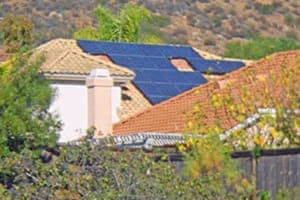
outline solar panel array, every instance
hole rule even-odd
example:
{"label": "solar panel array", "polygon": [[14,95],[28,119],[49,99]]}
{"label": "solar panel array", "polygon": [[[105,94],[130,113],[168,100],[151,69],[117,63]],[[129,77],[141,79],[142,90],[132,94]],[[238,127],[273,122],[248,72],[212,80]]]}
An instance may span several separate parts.
{"label": "solar panel array", "polygon": [[[78,44],[82,48],[84,52],[94,55],[108,55],[114,63],[128,68],[132,70],[137,74],[133,82],[154,105],[169,98],[177,95],[196,86],[208,82],[201,74],[207,72],[223,74],[234,70],[244,65],[242,62],[222,61],[207,60],[201,57],[191,46],[154,45],[110,42],[96,41],[78,40]],[[170,58],[185,58],[193,68],[195,70],[191,72],[185,72],[179,71],[170,63]]]}

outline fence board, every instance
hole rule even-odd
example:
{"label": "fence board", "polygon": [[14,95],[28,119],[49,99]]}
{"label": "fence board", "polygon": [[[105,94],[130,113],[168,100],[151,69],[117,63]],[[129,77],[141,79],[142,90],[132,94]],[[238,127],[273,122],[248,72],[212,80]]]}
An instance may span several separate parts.
{"label": "fence board", "polygon": [[[295,149],[263,150],[260,157],[258,158],[256,172],[257,190],[262,191],[268,191],[273,199],[276,195],[279,190],[284,188],[292,190],[295,187],[300,187],[300,148]],[[252,168],[252,152],[234,152],[232,155],[233,158],[238,164],[239,169],[242,169],[244,177],[251,181],[251,176],[253,175]],[[183,161],[178,160],[178,156],[176,162],[177,169],[184,167],[183,166]]]}

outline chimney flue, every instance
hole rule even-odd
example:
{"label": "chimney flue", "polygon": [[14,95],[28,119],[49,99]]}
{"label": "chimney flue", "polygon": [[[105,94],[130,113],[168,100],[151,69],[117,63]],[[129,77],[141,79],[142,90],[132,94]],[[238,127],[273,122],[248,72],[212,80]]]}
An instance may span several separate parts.
{"label": "chimney flue", "polygon": [[88,91],[88,127],[95,127],[96,130],[95,135],[96,138],[102,137],[106,135],[110,135],[112,132],[112,95],[113,79],[111,78],[108,69],[99,68],[97,69],[93,69],[90,74],[86,79],[86,83]]}

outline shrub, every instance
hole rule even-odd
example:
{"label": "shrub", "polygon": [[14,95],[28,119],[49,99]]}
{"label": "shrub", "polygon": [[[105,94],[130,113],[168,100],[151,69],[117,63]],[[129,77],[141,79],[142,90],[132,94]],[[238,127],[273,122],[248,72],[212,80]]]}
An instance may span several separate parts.
{"label": "shrub", "polygon": [[239,58],[246,59],[258,59],[266,56],[275,52],[299,49],[300,47],[294,39],[288,38],[268,38],[260,36],[258,36],[253,38],[248,42],[233,41],[226,45],[226,48],[224,54],[225,57]]}
{"label": "shrub", "polygon": [[267,14],[265,15],[273,14],[271,13],[275,10],[275,6],[274,2],[273,4],[265,4],[255,3],[254,7],[255,7],[256,10],[262,14]]}
{"label": "shrub", "polygon": [[[238,191],[227,190],[222,185],[231,186],[223,181],[221,174],[211,174],[204,176],[190,178],[180,173],[173,164],[168,161],[167,156],[165,161],[155,162],[153,158],[157,155],[163,155],[162,152],[146,153],[138,150],[133,152],[126,151],[120,152],[116,152],[106,148],[102,144],[94,145],[88,142],[84,142],[78,146],[64,146],[59,148],[61,154],[49,163],[44,163],[39,160],[35,160],[24,154],[13,159],[5,159],[0,162],[0,198],[27,199],[64,199],[68,198],[77,199],[214,199],[221,196],[227,199],[235,199],[238,195],[245,194],[243,187],[236,182],[235,185],[242,189]],[[10,172],[5,172],[6,167],[10,169]]]}

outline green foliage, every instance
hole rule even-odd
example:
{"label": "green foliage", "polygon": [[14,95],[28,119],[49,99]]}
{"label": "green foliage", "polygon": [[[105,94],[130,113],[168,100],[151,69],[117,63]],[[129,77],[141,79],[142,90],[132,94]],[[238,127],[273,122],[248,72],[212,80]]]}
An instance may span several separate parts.
{"label": "green foliage", "polygon": [[268,191],[262,191],[261,194],[261,196],[260,200],[269,200],[270,199],[270,195]]}
{"label": "green foliage", "polygon": [[19,51],[21,47],[23,48],[32,45],[34,41],[33,31],[34,27],[34,25],[31,20],[27,19],[24,15],[19,16],[15,16],[11,14],[8,14],[0,24],[0,31],[2,34],[3,44],[7,46],[8,47],[7,51],[10,52],[15,52]]}
{"label": "green foliage", "polygon": [[234,41],[229,43],[226,47],[224,54],[225,57],[239,58],[244,59],[258,59],[266,56],[275,52],[291,50],[298,49],[300,48],[299,44],[297,44],[295,40],[288,38],[268,38],[260,36],[259,36],[252,38],[249,42],[245,43],[238,41]]}
{"label": "green foliage", "polygon": [[24,154],[13,159],[4,159],[0,164],[0,172],[8,166],[12,171],[5,174],[0,174],[0,199],[14,197],[14,199],[66,199],[70,198],[75,199],[216,199],[216,197],[223,197],[226,199],[234,199],[239,194],[229,190],[219,190],[220,184],[216,189],[214,183],[221,184],[220,178],[220,174],[191,179],[185,176],[181,175],[179,169],[173,164],[167,161],[154,162],[154,157],[162,154],[158,152],[149,154],[138,150],[118,152],[105,148],[100,144],[94,145],[88,142],[84,142],[80,145],[76,146],[66,146],[60,147],[60,156],[55,158],[49,163],[42,163],[40,160],[32,159],[28,155]]}
{"label": "green foliage", "polygon": [[[226,134],[224,142],[230,145],[237,150],[253,150],[258,157],[262,148],[273,148],[294,147],[300,145],[300,115],[299,111],[300,105],[299,80],[300,74],[300,60],[293,66],[288,67],[281,66],[275,71],[271,71],[267,74],[256,74],[252,68],[245,69],[244,73],[239,76],[239,80],[231,79],[226,83],[223,89],[212,91],[209,95],[211,102],[211,112],[216,113],[214,121],[207,123],[207,118],[212,116],[206,116],[206,111],[207,107],[203,108],[200,103],[194,105],[191,115],[187,124],[188,132],[192,132],[198,134]],[[243,127],[226,132],[228,129],[227,121],[235,122],[235,124]],[[251,125],[244,122],[248,117],[252,117],[258,115],[258,116]],[[265,113],[260,113],[263,107]],[[272,59],[270,56],[265,59]]]}
{"label": "green foliage", "polygon": [[179,146],[179,148],[185,154],[185,174],[193,180],[202,181],[206,185],[205,189],[198,186],[198,190],[204,193],[205,199],[214,199],[218,198],[223,199],[245,199],[249,198],[254,189],[247,179],[243,178],[241,171],[240,172],[231,157],[231,147],[225,144],[219,139],[218,135],[211,132],[205,136],[207,137],[189,139],[185,147]]}
{"label": "green foliage", "polygon": [[276,197],[277,200],[294,200],[299,199],[300,195],[300,188],[298,187],[296,187],[290,190],[286,189],[283,189],[285,188],[279,190],[279,191]]}
{"label": "green foliage", "polygon": [[31,151],[35,155],[43,148],[47,146],[53,146],[56,144],[57,134],[60,124],[53,115],[48,112],[49,105],[54,91],[51,88],[48,81],[39,74],[39,65],[42,61],[32,62],[34,61],[28,62],[28,54],[18,54],[7,63],[1,66],[2,70],[0,74],[0,86],[1,84],[0,94],[0,158],[13,156],[24,151]]}
{"label": "green foliage", "polygon": [[213,18],[212,17],[212,22],[215,27],[218,27],[222,25],[222,18],[218,16]]}
{"label": "green foliage", "polygon": [[[234,150],[252,150],[254,155],[253,166],[254,166],[261,154],[262,149],[271,148],[278,148],[300,146],[300,113],[297,112],[300,106],[299,79],[300,75],[300,59],[299,62],[289,68],[282,66],[277,69],[266,74],[256,74],[253,68],[245,69],[243,73],[238,76],[238,80],[234,78],[230,78],[223,88],[208,92],[208,96],[211,100],[209,106],[200,102],[194,105],[191,113],[186,115],[188,119],[186,132],[196,134],[194,138],[188,139],[187,144],[179,146],[179,150],[184,152],[187,156],[186,161],[188,175],[192,177],[205,177],[216,180],[209,185],[214,189],[213,192],[224,194],[228,191],[236,191],[240,195],[252,193],[253,198],[257,196],[256,185],[256,167],[253,167],[251,184],[237,173],[238,170],[232,161],[229,153]],[[248,117],[258,113],[259,108],[272,108],[272,112],[268,112],[264,115],[262,115],[251,124],[247,124],[243,127],[237,128],[227,132],[228,128],[227,122],[236,122],[236,124],[243,125]],[[261,199],[268,199],[268,195],[266,192],[261,194]],[[207,115],[207,109],[211,113],[215,113],[215,116]],[[228,199],[228,197],[221,197],[221,199]],[[272,59],[270,56],[265,59]],[[209,120],[214,117],[214,121]],[[238,185],[233,183],[243,183]]]}
{"label": "green foliage", "polygon": [[118,15],[114,15],[111,11],[99,5],[95,10],[98,22],[98,28],[91,27],[82,29],[74,33],[74,37],[77,39],[103,40],[110,41],[135,42],[155,43],[162,42],[157,34],[153,34],[153,28],[150,33],[143,31],[144,26],[142,25],[145,24],[150,25],[150,21],[153,20],[153,16],[149,10],[142,6],[132,5],[134,4],[126,3],[120,11]]}
{"label": "green foliage", "polygon": [[255,9],[257,10],[262,14],[268,15],[273,13],[272,12],[275,10],[275,6],[276,7],[274,3],[270,4],[267,4],[255,3]]}

